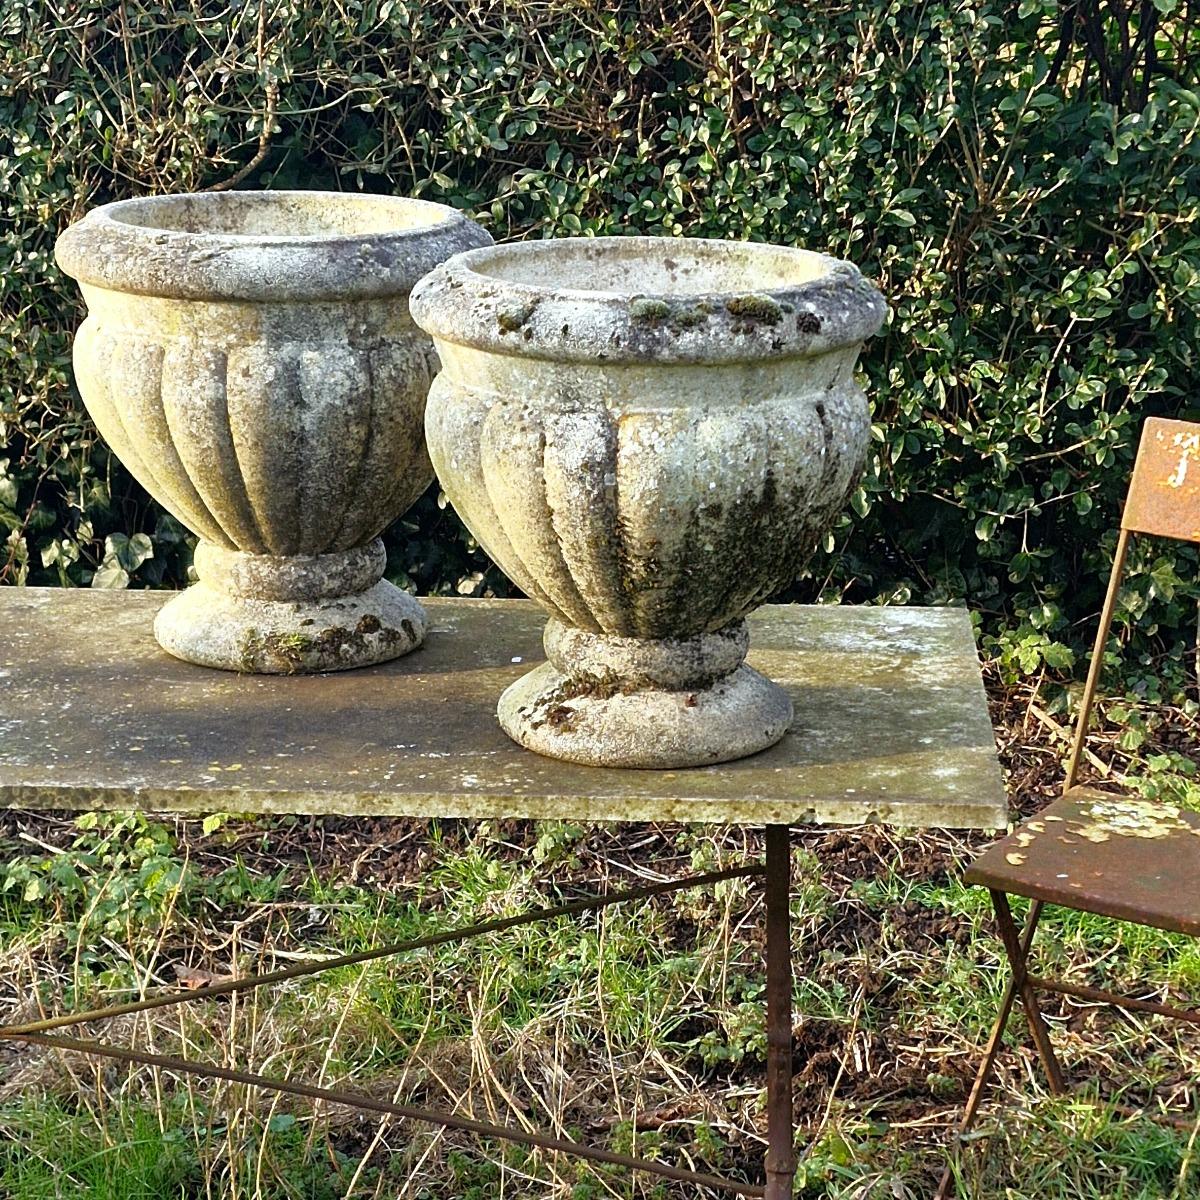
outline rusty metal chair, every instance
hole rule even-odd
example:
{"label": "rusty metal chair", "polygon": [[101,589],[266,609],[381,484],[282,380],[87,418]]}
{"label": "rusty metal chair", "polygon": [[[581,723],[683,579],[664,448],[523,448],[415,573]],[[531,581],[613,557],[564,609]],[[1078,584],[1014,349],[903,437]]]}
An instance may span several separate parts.
{"label": "rusty metal chair", "polygon": [[[1200,424],[1149,417],[1145,422],[1123,515],[1112,569],[1067,766],[1063,795],[988,849],[966,869],[965,882],[989,888],[1011,974],[960,1124],[958,1143],[974,1124],[1016,996],[1020,996],[1029,1028],[1053,1094],[1066,1092],[1065,1080],[1036,998],[1045,991],[1200,1024],[1200,1013],[1029,973],[1027,961],[1044,905],[1051,904],[1193,936],[1200,936],[1200,816],[1166,805],[1076,785],[1077,778],[1131,536],[1137,532],[1200,543]],[[1014,894],[1032,901],[1022,933],[1018,933],[1007,898]],[[944,1200],[951,1192],[953,1167],[947,1164],[935,1200]],[[1190,1130],[1194,1121],[1167,1120]]]}

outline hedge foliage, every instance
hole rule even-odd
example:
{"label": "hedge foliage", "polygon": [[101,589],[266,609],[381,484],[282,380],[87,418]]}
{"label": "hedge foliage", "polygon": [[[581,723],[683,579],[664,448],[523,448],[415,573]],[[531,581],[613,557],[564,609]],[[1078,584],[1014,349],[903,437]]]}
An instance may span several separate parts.
{"label": "hedge foliage", "polygon": [[[93,204],[127,195],[218,186],[339,188],[410,193],[468,208],[499,238],[647,232],[801,243],[853,259],[877,280],[893,304],[892,322],[864,360],[877,421],[869,472],[844,521],[791,594],[931,602],[964,599],[981,612],[1000,657],[1013,672],[1066,668],[1090,632],[1142,416],[1199,416],[1200,210],[1200,0],[944,0],[803,4],[774,0],[239,0],[5,0],[0,30],[0,195],[0,287],[0,578],[9,583],[133,585],[181,582],[190,553],[182,529],[159,513],[99,442],[72,389],[68,341],[82,313],[75,288],[51,262],[55,233]],[[391,575],[424,591],[485,592],[506,586],[433,491],[389,535]],[[1187,547],[1151,543],[1136,556],[1119,614],[1142,649],[1179,660],[1195,625],[1196,555]]]}

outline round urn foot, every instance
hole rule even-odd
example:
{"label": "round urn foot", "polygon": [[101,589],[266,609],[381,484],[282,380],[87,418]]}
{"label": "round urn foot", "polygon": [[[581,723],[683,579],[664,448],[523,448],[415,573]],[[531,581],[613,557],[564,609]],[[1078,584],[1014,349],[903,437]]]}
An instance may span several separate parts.
{"label": "round urn foot", "polygon": [[510,686],[500,698],[497,715],[506,733],[521,745],[540,754],[588,765],[663,769],[707,765],[751,755],[776,743],[789,728],[794,711],[786,691],[743,663],[749,639],[743,621],[716,632],[683,639],[648,640],[602,636],[571,629],[552,619],[544,637],[549,660]]}
{"label": "round urn foot", "polygon": [[159,611],[153,627],[159,645],[175,657],[200,665],[245,673],[268,674],[318,673],[372,665],[404,655],[421,644],[428,622],[422,606],[409,594],[382,579],[386,553],[377,538],[365,547],[325,555],[276,557],[228,551],[200,542],[195,559],[199,582],[174,597]]}

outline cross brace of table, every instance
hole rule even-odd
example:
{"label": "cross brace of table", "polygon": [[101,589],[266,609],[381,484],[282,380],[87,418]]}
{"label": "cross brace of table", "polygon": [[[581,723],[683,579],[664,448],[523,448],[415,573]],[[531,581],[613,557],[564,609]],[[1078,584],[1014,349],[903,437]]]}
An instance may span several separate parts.
{"label": "cross brace of table", "polygon": [[[574,901],[281,970],[227,980],[196,989],[174,991],[106,1007],[0,1026],[0,1040],[18,1041],[201,1077],[212,1078],[513,1142],[740,1195],[776,1200],[790,1199],[796,1166],[792,1101],[792,1056],[790,898],[790,840],[787,826],[767,826],[765,862],[666,881]],[[62,1036],[52,1031],[139,1012],[214,998],[441,944],[450,944],[536,922],[574,915],[682,890],[750,876],[762,876],[766,911],[767,1121],[766,1187],[611,1151],[540,1133],[479,1121],[462,1115],[384,1101],[359,1092],[324,1087],[93,1040]]]}

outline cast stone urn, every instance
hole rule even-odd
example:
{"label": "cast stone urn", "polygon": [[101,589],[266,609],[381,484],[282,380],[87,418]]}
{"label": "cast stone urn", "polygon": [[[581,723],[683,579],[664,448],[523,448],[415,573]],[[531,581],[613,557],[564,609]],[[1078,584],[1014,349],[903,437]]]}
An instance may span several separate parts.
{"label": "cast stone urn", "polygon": [[411,321],[407,296],[419,278],[453,253],[491,243],[488,234],[448,207],[405,198],[297,191],[186,194],[127,200],[94,209],[57,239],[56,260],[81,286],[89,312],[74,341],[74,367],[82,398],[102,436],[150,494],[201,538],[194,560],[199,582],[170,600],[155,618],[155,635],[170,654],[206,666],[261,673],[335,670],[387,660],[419,646],[427,623],[422,607],[408,594],[382,579],[386,555],[378,533],[416,499],[433,476],[423,439],[424,403],[437,360],[430,341]]}
{"label": "cast stone urn", "polygon": [[754,753],[781,739],[793,717],[788,694],[744,663],[749,643],[745,615],[791,581],[849,496],[864,463],[869,433],[869,406],[853,375],[860,347],[879,327],[887,310],[881,296],[852,265],[820,254],[770,245],[685,239],[623,237],[532,242],[483,248],[455,256],[412,291],[413,317],[433,338],[443,366],[431,389],[425,418],[434,467],[451,502],[487,552],[551,617],[543,638],[548,660],[507,689],[497,706],[501,726],[520,744],[547,755],[593,765],[669,768],[713,763]]}

